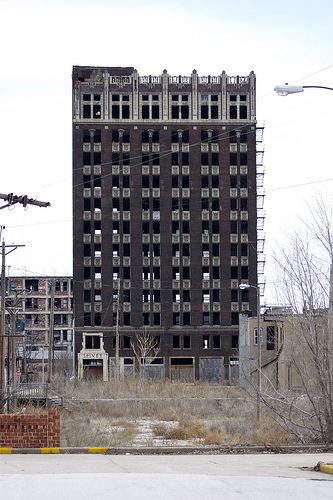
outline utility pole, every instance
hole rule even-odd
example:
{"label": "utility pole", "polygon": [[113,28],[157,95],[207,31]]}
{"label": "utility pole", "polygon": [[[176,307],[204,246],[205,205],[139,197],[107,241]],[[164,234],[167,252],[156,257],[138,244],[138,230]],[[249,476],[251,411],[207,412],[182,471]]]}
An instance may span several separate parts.
{"label": "utility pole", "polygon": [[8,413],[11,413],[12,409],[16,407],[15,389],[16,383],[16,338],[22,336],[16,334],[16,327],[17,315],[20,310],[18,306],[17,299],[15,296],[15,300],[11,306],[6,308],[10,316],[10,328],[9,335],[5,337],[7,337],[7,407]]}
{"label": "utility pole", "polygon": [[51,299],[50,310],[49,330],[48,341],[48,364],[47,383],[50,383],[53,375],[54,369],[54,309],[55,287],[55,281],[54,277],[51,281],[51,296],[50,301]]}
{"label": "utility pole", "polygon": [[[4,372],[4,345],[5,325],[6,303],[5,305],[6,297],[6,277],[5,264],[6,248],[10,248],[7,254],[19,247],[23,247],[26,245],[6,245],[2,236],[4,226],[0,226],[2,242],[2,247],[1,245],[2,252],[1,275],[1,311],[0,334],[0,412],[2,412],[5,392],[4,381],[5,381]],[[24,209],[28,205],[32,205],[42,207],[46,207],[50,206],[50,202],[45,202],[30,198],[26,195],[17,196],[12,193],[6,194],[0,193],[0,198],[6,202],[4,205],[0,206],[0,210],[18,203],[23,205]]]}
{"label": "utility pole", "polygon": [[5,243],[3,239],[2,244],[2,255],[1,278],[1,321],[0,344],[0,410],[2,413],[5,393],[4,388],[4,352],[5,318],[5,311],[6,289],[6,283],[5,260]]}
{"label": "utility pole", "polygon": [[45,202],[30,198],[29,199],[27,195],[21,195],[19,196],[12,193],[6,194],[0,193],[0,199],[5,200],[6,204],[0,207],[0,210],[18,203],[23,205],[24,209],[27,205],[32,205],[42,207],[48,207],[50,206],[50,202]]}
{"label": "utility pole", "polygon": [[6,336],[6,256],[13,251],[20,247],[24,247],[25,245],[18,244],[6,245],[3,238],[1,248],[1,256],[2,254],[1,263],[1,312],[0,335],[0,412],[4,411],[3,410],[6,391],[5,384],[5,342],[4,340]]}

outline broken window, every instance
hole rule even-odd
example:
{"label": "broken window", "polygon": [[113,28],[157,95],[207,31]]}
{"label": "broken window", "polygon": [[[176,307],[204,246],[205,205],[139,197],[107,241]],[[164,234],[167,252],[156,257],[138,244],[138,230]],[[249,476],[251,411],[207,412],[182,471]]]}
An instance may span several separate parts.
{"label": "broken window", "polygon": [[123,105],[122,108],[122,119],[129,119],[130,117],[130,109],[129,105]]}
{"label": "broken window", "polygon": [[89,105],[83,105],[83,118],[86,119],[90,119],[91,117],[91,106]]}
{"label": "broken window", "polygon": [[85,348],[88,349],[100,349],[101,347],[101,337],[98,335],[85,335]]}
{"label": "broken window", "polygon": [[180,349],[181,345],[180,347],[180,336],[178,335],[173,335],[173,348],[176,349]]}
{"label": "broken window", "polygon": [[208,105],[201,105],[201,119],[208,119],[209,115],[208,117]]}
{"label": "broken window", "polygon": [[230,275],[231,279],[238,279],[238,267],[234,266],[231,266],[230,271]]}
{"label": "broken window", "polygon": [[237,335],[232,335],[231,340],[231,347],[234,349],[238,349],[239,347],[239,336]]}
{"label": "broken window", "polygon": [[112,105],[111,108],[112,114],[112,118],[115,119],[119,119],[120,115],[120,109],[119,105]]}
{"label": "broken window", "polygon": [[267,326],[267,350],[275,350],[276,346],[276,330],[275,326],[274,326],[270,325],[272,326]]}
{"label": "broken window", "polygon": [[183,119],[188,119],[189,117],[189,106],[185,105],[182,105],[180,108],[180,116],[181,114],[180,118]]}
{"label": "broken window", "polygon": [[187,165],[185,166],[189,165],[189,153],[186,152],[181,154],[181,161],[182,165]]}
{"label": "broken window", "polygon": [[89,313],[84,313],[84,326],[91,326],[91,314]]}
{"label": "broken window", "polygon": [[83,142],[88,143],[89,143],[91,138],[90,134],[90,130],[85,129],[84,131],[83,129]]}
{"label": "broken window", "polygon": [[149,119],[149,106],[147,105],[142,105],[142,111],[141,113],[142,119]]}
{"label": "broken window", "polygon": [[232,312],[231,315],[231,324],[234,325],[238,325],[239,323],[239,313],[237,312]]}
{"label": "broken window", "polygon": [[[209,349],[210,347],[210,336],[208,335],[203,335],[202,338],[202,345],[203,349]],[[203,322],[203,324],[209,324],[209,313],[204,313],[204,315],[208,315],[208,322]]]}
{"label": "broken window", "polygon": [[152,119],[159,119],[160,115],[160,109],[158,105],[153,105],[152,108]]}
{"label": "broken window", "polygon": [[[178,326],[180,325],[180,313],[176,312],[178,313],[173,313],[173,325]],[[177,337],[179,337],[178,335]]]}
{"label": "broken window", "polygon": [[95,143],[100,143],[101,141],[101,130],[95,130],[94,133],[93,138]]}
{"label": "broken window", "polygon": [[208,157],[208,153],[201,153],[201,165],[207,165],[209,164]]}
{"label": "broken window", "polygon": [[188,335],[184,335],[183,338],[183,348],[186,349],[190,349],[191,347],[191,337]]}
{"label": "broken window", "polygon": [[211,114],[210,118],[213,119],[218,119],[218,106],[216,105],[212,105],[210,110]]}
{"label": "broken window", "polygon": [[189,143],[189,131],[187,130],[183,130],[182,137],[182,143]]}
{"label": "broken window", "polygon": [[219,153],[213,152],[211,157],[212,159],[212,165],[219,165]]}
{"label": "broken window", "polygon": [[117,130],[112,130],[112,142],[114,142],[118,143],[119,141],[119,131]]}
{"label": "broken window", "polygon": [[212,255],[215,256],[219,256],[220,254],[220,248],[219,244],[214,244],[213,242],[212,247]]}
{"label": "broken window", "polygon": [[153,324],[156,326],[160,325],[160,313],[154,313],[153,316]]}
{"label": "broken window", "polygon": [[240,108],[240,119],[247,119],[247,106],[245,105],[241,105]]}
{"label": "broken window", "polygon": [[102,118],[101,117],[101,106],[99,105],[95,105],[94,103],[93,108],[93,118],[98,119]]}
{"label": "broken window", "polygon": [[178,130],[172,130],[171,133],[171,142],[174,143],[178,143],[179,139],[179,137]]}
{"label": "broken window", "polygon": [[213,349],[220,349],[221,347],[221,339],[220,335],[213,335]]}
{"label": "broken window", "polygon": [[234,144],[237,143],[237,134],[235,130],[231,130],[229,133],[229,142]]}
{"label": "broken window", "polygon": [[149,141],[149,134],[148,130],[146,130],[142,132],[142,143],[148,143]]}
{"label": "broken window", "polygon": [[229,118],[232,119],[237,119],[237,106],[235,105],[230,105],[229,112]]}
{"label": "broken window", "polygon": [[38,291],[39,283],[38,284],[38,279],[25,279],[25,290],[28,291]]}
{"label": "broken window", "polygon": [[183,325],[188,326],[190,325],[190,313],[188,312],[184,312],[183,315]]}

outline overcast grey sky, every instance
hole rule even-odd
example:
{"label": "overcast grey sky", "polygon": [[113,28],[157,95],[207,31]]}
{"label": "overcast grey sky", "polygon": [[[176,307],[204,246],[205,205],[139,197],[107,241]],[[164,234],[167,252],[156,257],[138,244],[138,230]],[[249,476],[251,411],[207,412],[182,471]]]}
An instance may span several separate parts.
{"label": "overcast grey sky", "polygon": [[272,90],[275,85],[284,82],[333,86],[333,3],[328,0],[299,0],[289,1],[239,0],[233,3],[225,0],[183,1],[131,0],[127,1],[101,0],[46,0],[40,1],[0,0],[0,42],[1,46],[0,85],[1,179],[0,192],[22,194],[51,202],[51,207],[44,209],[30,207],[26,211],[20,206],[0,211],[0,224],[6,224],[5,238],[7,243],[21,243],[27,246],[8,256],[11,274],[33,273],[72,274],[71,155],[71,72],[73,64],[86,65],[135,66],[141,75],[160,74],[165,67],[170,74],[190,75],[194,68],[201,75],[219,75],[223,69],[230,75],[246,75],[253,69],[257,76],[257,119],[266,125],[264,136],[266,175],[266,208],[267,300],[273,302],[273,277],[270,257],[277,241],[283,242],[289,229],[297,224],[297,217],[304,214],[305,206],[319,193],[331,196],[333,184],[332,156],[329,151],[332,133],[333,92],[314,90],[283,98],[277,96]]}

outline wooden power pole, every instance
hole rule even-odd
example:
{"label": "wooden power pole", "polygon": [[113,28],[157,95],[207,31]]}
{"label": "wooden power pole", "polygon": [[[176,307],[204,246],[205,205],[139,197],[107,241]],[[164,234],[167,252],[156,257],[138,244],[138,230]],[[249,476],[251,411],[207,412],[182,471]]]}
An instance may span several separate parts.
{"label": "wooden power pole", "polygon": [[51,300],[50,309],[49,325],[48,334],[48,363],[47,382],[50,383],[53,376],[54,368],[54,309],[55,287],[55,281],[54,277],[51,281],[51,295],[50,302]]}
{"label": "wooden power pole", "polygon": [[[4,226],[0,226],[1,232],[0,232],[2,239],[1,251],[2,255],[1,262],[1,281],[0,326],[0,412],[4,411],[3,410],[5,398],[5,360],[4,347],[5,343],[4,341],[6,333],[6,281],[5,262],[6,252],[7,254],[17,249],[15,248],[26,246],[24,245],[5,245],[4,239],[2,236]],[[30,198],[26,195],[17,196],[12,193],[6,194],[0,193],[0,199],[6,201],[4,205],[0,206],[0,210],[18,203],[23,205],[23,207],[30,205],[45,207],[51,206],[49,202],[45,202]],[[7,253],[7,248],[9,249]]]}
{"label": "wooden power pole", "polygon": [[5,379],[4,375],[5,361],[4,349],[5,331],[5,312],[6,290],[6,284],[5,261],[5,243],[6,242],[2,241],[2,254],[1,277],[1,319],[0,342],[0,412],[2,412],[4,404],[5,396]]}

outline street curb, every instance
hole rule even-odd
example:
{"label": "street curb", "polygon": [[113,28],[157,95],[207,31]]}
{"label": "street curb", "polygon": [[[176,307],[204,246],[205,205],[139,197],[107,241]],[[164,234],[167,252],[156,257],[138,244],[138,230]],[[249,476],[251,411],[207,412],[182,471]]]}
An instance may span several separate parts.
{"label": "street curb", "polygon": [[333,463],[329,463],[319,462],[316,467],[316,470],[318,470],[323,473],[330,474],[332,475],[333,473]]}
{"label": "street curb", "polygon": [[[333,452],[333,446],[329,445],[283,446],[245,446],[212,446],[183,446],[179,447],[167,446],[145,447],[121,447],[117,448],[111,447],[53,447],[31,448],[22,448],[0,447],[0,455],[19,454],[71,454],[128,455],[179,455],[220,454],[277,454],[300,453],[322,453]],[[319,462],[316,470],[320,470],[321,465],[328,467],[332,472],[324,471],[327,473],[333,474],[333,465],[323,463]]]}

